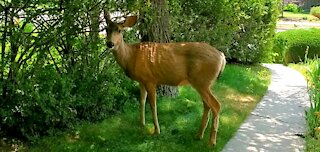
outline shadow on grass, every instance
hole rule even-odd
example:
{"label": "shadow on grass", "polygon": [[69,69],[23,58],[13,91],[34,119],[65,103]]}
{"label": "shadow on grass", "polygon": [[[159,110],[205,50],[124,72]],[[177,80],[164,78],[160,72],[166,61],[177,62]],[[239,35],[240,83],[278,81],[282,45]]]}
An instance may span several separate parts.
{"label": "shadow on grass", "polygon": [[[221,151],[224,146],[237,130],[246,117],[260,100],[267,89],[268,79],[268,73],[264,68],[228,65],[222,77],[216,84],[214,88],[214,93],[220,101],[222,105],[222,109],[220,117],[220,122],[217,141],[217,145],[213,148],[207,146],[211,125],[211,119],[210,121],[203,140],[197,140],[194,138],[199,128],[201,119],[203,106],[200,97],[192,87],[180,87],[180,96],[174,99],[162,98],[158,100],[158,114],[161,131],[161,135],[152,135],[153,129],[152,117],[149,106],[146,107],[146,128],[142,129],[139,123],[139,107],[138,103],[132,103],[128,105],[125,112],[96,124],[84,124],[68,134],[64,133],[60,135],[49,137],[39,140],[36,145],[31,146],[28,151],[86,151],[118,151],[122,152],[133,151],[146,152],[153,151],[165,152],[172,151],[178,152],[193,151]],[[247,99],[242,101],[241,97]]]}

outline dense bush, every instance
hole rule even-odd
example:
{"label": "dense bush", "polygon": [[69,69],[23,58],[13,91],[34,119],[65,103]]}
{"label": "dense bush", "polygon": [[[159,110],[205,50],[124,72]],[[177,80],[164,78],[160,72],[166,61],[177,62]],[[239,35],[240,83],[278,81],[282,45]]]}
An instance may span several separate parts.
{"label": "dense bush", "polygon": [[283,63],[287,63],[304,61],[306,53],[306,51],[308,52],[307,57],[310,58],[315,58],[313,57],[320,54],[320,29],[298,29],[296,30],[290,30],[283,32],[277,33],[276,37],[274,39],[274,50],[273,48],[275,55],[274,60],[277,62]]}
{"label": "dense bush", "polygon": [[[49,1],[25,1],[9,1],[1,2],[0,17],[1,45],[0,68],[0,136],[7,135],[17,136],[30,139],[39,135],[47,134],[58,128],[58,129],[69,128],[78,122],[85,120],[93,121],[100,120],[120,111],[125,103],[130,100],[135,100],[134,95],[136,90],[136,86],[132,81],[125,77],[113,58],[110,51],[106,49],[104,40],[99,37],[99,15],[102,5],[93,1],[79,0],[70,1],[63,3],[63,7],[57,3]],[[29,15],[24,17],[24,13]]]}
{"label": "dense bush", "polygon": [[220,0],[204,1],[197,0],[195,1],[182,0],[176,1],[172,0],[170,4],[172,9],[171,14],[173,15],[171,20],[172,24],[172,33],[174,41],[204,41],[210,43],[225,53],[228,61],[231,62],[238,62],[248,64],[260,62],[262,58],[266,56],[271,48],[270,42],[273,36],[277,18],[278,16],[278,9],[279,1],[269,0],[255,0],[243,1],[238,0],[224,1]]}
{"label": "dense bush", "polygon": [[312,7],[310,11],[310,14],[315,16],[320,19],[320,6],[315,6],[317,7]]}
{"label": "dense bush", "polygon": [[302,13],[303,11],[303,9],[296,4],[292,3],[290,3],[286,5],[283,10],[286,11],[296,13]]}
{"label": "dense bush", "polygon": [[10,96],[12,96],[11,100],[3,103],[0,109],[1,127],[0,131],[10,133],[14,136],[31,137],[49,133],[51,129],[60,129],[73,127],[75,123],[82,120],[95,121],[100,120],[121,111],[126,101],[134,100],[135,87],[134,83],[124,76],[110,55],[100,60],[96,57],[90,59],[95,60],[90,64],[81,64],[82,62],[76,64],[72,71],[62,74],[58,73],[53,65],[35,65],[32,71],[26,70],[19,71],[18,84],[9,86],[8,90],[12,90]]}

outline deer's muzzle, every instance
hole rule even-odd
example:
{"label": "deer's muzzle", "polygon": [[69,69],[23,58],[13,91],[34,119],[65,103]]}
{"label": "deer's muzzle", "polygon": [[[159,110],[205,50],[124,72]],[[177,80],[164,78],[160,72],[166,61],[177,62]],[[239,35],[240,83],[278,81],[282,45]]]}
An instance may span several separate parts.
{"label": "deer's muzzle", "polygon": [[108,48],[113,48],[114,47],[114,43],[112,42],[107,42],[106,44]]}

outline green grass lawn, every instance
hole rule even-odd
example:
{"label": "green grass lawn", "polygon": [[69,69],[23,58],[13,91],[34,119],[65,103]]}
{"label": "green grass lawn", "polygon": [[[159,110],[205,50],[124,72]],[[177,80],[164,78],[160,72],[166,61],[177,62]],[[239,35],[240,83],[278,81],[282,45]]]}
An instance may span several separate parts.
{"label": "green grass lawn", "polygon": [[310,13],[299,13],[287,12],[283,12],[283,17],[282,19],[298,20],[314,21],[320,21],[317,17],[314,16],[309,14]]}
{"label": "green grass lawn", "polygon": [[133,102],[125,105],[125,112],[98,123],[85,123],[77,127],[73,131],[55,133],[55,135],[44,137],[24,147],[25,151],[76,151],[80,152],[101,151],[134,152],[148,152],[152,151],[169,152],[173,151],[177,152],[196,151],[221,151],[224,146],[234,134],[266,92],[270,79],[270,73],[267,69],[260,66],[227,65],[225,71],[214,87],[214,93],[221,103],[222,107],[217,143],[214,148],[207,146],[211,125],[208,126],[205,136],[203,140],[198,140],[194,139],[200,125],[202,113],[202,103],[198,94],[190,87],[181,87],[179,97],[172,99],[162,98],[158,100],[158,114],[161,131],[161,135],[152,135],[153,128],[151,112],[148,105],[146,109],[146,120],[147,124],[145,129],[140,128],[139,119],[139,103]]}

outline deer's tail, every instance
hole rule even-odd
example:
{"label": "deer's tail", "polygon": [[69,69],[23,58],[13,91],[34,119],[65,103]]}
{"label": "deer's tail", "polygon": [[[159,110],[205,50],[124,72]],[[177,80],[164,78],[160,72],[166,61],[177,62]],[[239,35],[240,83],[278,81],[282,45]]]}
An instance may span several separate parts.
{"label": "deer's tail", "polygon": [[221,58],[222,56],[221,61],[221,65],[219,73],[218,78],[219,79],[225,68],[226,64],[226,59],[224,53],[221,52]]}

